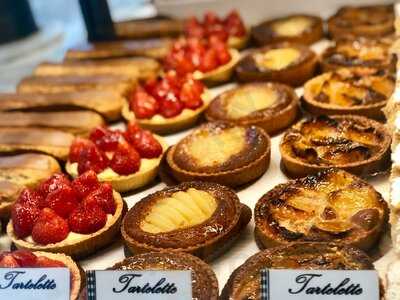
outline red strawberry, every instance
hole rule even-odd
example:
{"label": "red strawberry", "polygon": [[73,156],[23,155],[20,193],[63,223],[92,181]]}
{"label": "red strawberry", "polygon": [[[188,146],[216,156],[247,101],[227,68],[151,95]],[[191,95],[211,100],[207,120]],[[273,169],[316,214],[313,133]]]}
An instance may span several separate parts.
{"label": "red strawberry", "polygon": [[91,170],[90,170],[77,177],[72,183],[73,189],[74,189],[80,199],[82,199],[87,196],[90,192],[98,188],[99,186],[99,182],[97,176],[95,172]]}
{"label": "red strawberry", "polygon": [[41,183],[38,188],[38,192],[44,197],[46,197],[51,192],[60,188],[60,186],[71,186],[71,182],[70,181],[66,175],[61,173],[55,173],[50,177],[46,180]]}
{"label": "red strawberry", "polygon": [[91,205],[86,207],[81,205],[71,213],[68,220],[71,231],[78,233],[87,234],[93,233],[104,227],[107,220],[107,216],[105,212],[97,205]]}
{"label": "red strawberry", "polygon": [[94,142],[98,147],[100,150],[107,151],[114,151],[118,145],[119,139],[120,139],[122,134],[119,130],[111,130],[106,128],[102,126],[98,126],[91,131],[90,136],[90,140]]}
{"label": "red strawberry", "polygon": [[72,162],[78,162],[81,150],[89,146],[93,143],[91,141],[83,138],[75,138],[70,147],[69,154],[69,161]]}
{"label": "red strawberry", "polygon": [[85,207],[89,207],[93,205],[101,207],[104,212],[108,214],[114,214],[116,208],[111,184],[107,183],[104,183],[99,186],[99,188],[94,190],[83,200],[83,204]]}
{"label": "red strawberry", "polygon": [[34,267],[36,263],[37,259],[36,255],[34,255],[31,251],[25,250],[16,250],[11,254],[18,263],[20,267]]}
{"label": "red strawberry", "polygon": [[129,131],[125,135],[127,139],[135,148],[139,153],[141,157],[146,158],[154,158],[159,157],[162,153],[162,147],[160,143],[156,140],[151,132],[146,130],[140,130],[133,134],[129,134]]}
{"label": "red strawberry", "polygon": [[199,68],[200,71],[204,72],[208,72],[218,67],[218,60],[217,53],[214,48],[209,48],[204,55],[201,61]]}
{"label": "red strawberry", "polygon": [[205,33],[204,30],[203,26],[200,24],[196,17],[192,17],[186,21],[185,26],[185,35],[191,37],[203,38]]}
{"label": "red strawberry", "polygon": [[61,241],[65,239],[68,235],[69,231],[68,222],[58,215],[50,208],[44,208],[41,212],[36,222],[33,227],[32,232],[32,239],[37,243],[45,245],[52,243],[56,243]]}
{"label": "red strawberry", "polygon": [[229,34],[229,35],[234,36],[242,36],[246,34],[246,30],[244,24],[237,11],[233,9],[230,13],[226,18],[224,24],[225,22],[225,27]]}
{"label": "red strawberry", "polygon": [[38,192],[29,188],[24,188],[21,192],[17,200],[17,202],[23,205],[35,207],[40,208],[42,208],[44,204],[44,197]]}
{"label": "red strawberry", "polygon": [[50,208],[60,216],[66,219],[72,211],[78,206],[78,200],[77,195],[73,188],[69,186],[64,185],[59,187],[58,189],[53,191],[49,193],[45,199],[46,207]]}
{"label": "red strawberry", "polygon": [[130,99],[130,108],[134,113],[136,118],[149,119],[158,113],[159,106],[157,100],[152,96],[145,91],[142,87],[138,86],[133,93]]}
{"label": "red strawberry", "polygon": [[227,47],[225,43],[220,40],[219,38],[216,38],[213,36],[209,39],[211,47],[214,49],[217,55],[217,60],[219,65],[223,65],[228,63],[231,59],[231,56]]}
{"label": "red strawberry", "polygon": [[36,267],[40,268],[44,268],[61,267],[66,267],[66,266],[63,262],[51,259],[44,256],[40,256],[38,257],[37,258]]}
{"label": "red strawberry", "polygon": [[12,208],[11,213],[11,217],[14,231],[16,235],[20,238],[26,237],[30,235],[35,222],[40,214],[40,210],[38,207],[25,205],[19,203],[15,203]]}
{"label": "red strawberry", "polygon": [[91,144],[81,150],[78,161],[78,173],[81,174],[89,170],[93,170],[94,172],[99,173],[103,171],[108,165],[108,159],[103,151],[101,151],[92,141]]}
{"label": "red strawberry", "polygon": [[160,111],[161,115],[167,118],[170,118],[179,115],[182,111],[184,107],[183,103],[177,99],[176,95],[171,94],[168,98],[164,99],[160,102]]}
{"label": "red strawberry", "polygon": [[6,254],[0,261],[0,268],[16,268],[20,267],[18,263],[15,259],[11,254]]}
{"label": "red strawberry", "polygon": [[128,175],[134,173],[139,170],[140,166],[140,156],[138,152],[132,147],[127,143],[120,143],[111,160],[110,165],[111,169],[117,173],[121,175]]}
{"label": "red strawberry", "polygon": [[179,99],[183,102],[186,108],[192,109],[196,109],[202,106],[203,102],[201,98],[201,94],[203,93],[204,89],[204,85],[199,81],[191,79],[188,79],[183,85],[181,90],[180,93]]}
{"label": "red strawberry", "polygon": [[216,12],[208,11],[207,11],[204,16],[204,24],[208,25],[212,25],[220,23],[221,21],[215,13]]}

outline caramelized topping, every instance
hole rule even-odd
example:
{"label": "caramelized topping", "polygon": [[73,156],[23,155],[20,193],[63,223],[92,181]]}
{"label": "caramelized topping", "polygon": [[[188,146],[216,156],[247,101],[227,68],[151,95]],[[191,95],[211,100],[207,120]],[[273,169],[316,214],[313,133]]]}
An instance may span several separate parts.
{"label": "caramelized topping", "polygon": [[254,59],[259,67],[266,69],[281,70],[298,61],[301,56],[301,52],[295,48],[286,47],[284,48],[271,49],[265,52],[257,53],[254,55]]}
{"label": "caramelized topping", "polygon": [[275,32],[279,35],[284,36],[297,36],[310,29],[310,28],[313,24],[313,19],[310,18],[305,16],[293,16],[291,17],[279,20],[273,22],[271,26],[274,32]]}

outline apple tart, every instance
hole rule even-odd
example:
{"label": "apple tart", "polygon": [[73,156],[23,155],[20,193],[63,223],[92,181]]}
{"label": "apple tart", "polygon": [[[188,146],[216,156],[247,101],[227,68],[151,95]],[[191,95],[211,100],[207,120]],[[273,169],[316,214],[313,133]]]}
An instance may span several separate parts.
{"label": "apple tart", "polygon": [[303,102],[304,108],[314,115],[319,115],[323,114],[327,115],[344,114],[348,114],[361,115],[375,119],[384,119],[384,115],[382,109],[386,104],[393,92],[395,87],[395,79],[393,75],[386,71],[372,68],[360,67],[355,68],[343,68],[331,72],[325,73],[310,80],[304,85],[304,91]]}
{"label": "apple tart", "polygon": [[388,208],[387,204],[380,194],[368,183],[345,171],[338,169],[330,169],[300,179],[292,180],[284,184],[279,184],[260,198],[255,207],[255,235],[260,248],[267,248],[295,242],[333,242],[353,246],[367,251],[374,246],[388,220]]}
{"label": "apple tart", "polygon": [[242,125],[255,125],[260,127],[270,134],[276,133],[292,124],[295,120],[299,113],[298,98],[294,91],[291,87],[277,83],[249,83],[227,91],[216,97],[210,104],[205,113],[207,121],[224,121]]}
{"label": "apple tart", "polygon": [[197,180],[213,182],[230,186],[238,186],[249,182],[259,177],[267,170],[270,160],[270,139],[263,129],[255,126],[242,126],[218,122],[211,122],[203,125],[196,129],[189,135],[168,150],[166,156],[166,161],[173,177],[180,182]]}
{"label": "apple tart", "polygon": [[235,192],[228,188],[219,184],[202,182],[187,182],[176,186],[170,187],[149,195],[138,202],[127,213],[123,221],[121,230],[124,241],[129,250],[135,253],[158,251],[187,252],[199,257],[204,260],[209,261],[224,253],[235,241],[251,219],[251,211],[246,205],[241,204]]}
{"label": "apple tart", "polygon": [[282,165],[287,174],[292,177],[302,177],[328,168],[335,167],[340,168],[357,175],[368,176],[384,170],[388,167],[390,160],[390,152],[391,136],[388,130],[383,125],[376,121],[360,116],[346,115],[348,116],[320,116],[301,121],[288,130],[283,137],[280,144],[280,150],[282,157]]}

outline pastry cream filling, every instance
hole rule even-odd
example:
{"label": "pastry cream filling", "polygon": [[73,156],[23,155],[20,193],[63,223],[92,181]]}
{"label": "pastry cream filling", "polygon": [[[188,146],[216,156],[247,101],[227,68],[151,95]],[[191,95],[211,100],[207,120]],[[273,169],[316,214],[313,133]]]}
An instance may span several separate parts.
{"label": "pastry cream filling", "polygon": [[391,183],[391,191],[390,202],[391,206],[395,208],[399,208],[400,206],[400,177],[396,177],[398,178],[394,178]]}
{"label": "pastry cream filling", "polygon": [[256,54],[254,58],[257,64],[262,67],[269,69],[276,70],[280,70],[285,68],[300,58],[300,53],[297,49],[286,47],[288,48],[281,48],[268,50],[267,52]]}
{"label": "pastry cream filling", "polygon": [[251,87],[243,87],[232,94],[228,101],[227,110],[227,115],[234,119],[240,118],[248,115],[256,111],[262,110],[267,108],[271,106],[276,102],[277,98],[277,94],[274,90],[269,88],[261,89],[255,89]]}
{"label": "pastry cream filling", "polygon": [[196,138],[188,141],[187,146],[187,151],[200,167],[219,165],[229,160],[231,156],[240,153],[246,145],[246,129],[241,127],[227,128],[229,129],[219,130],[215,133],[211,133],[207,131],[202,132],[196,135]]}
{"label": "pastry cream filling", "polygon": [[190,189],[173,193],[170,197],[159,199],[151,208],[149,212],[142,222],[140,227],[143,231],[156,234],[191,227],[202,223],[211,217],[217,207],[217,203],[214,197],[210,193],[192,188],[188,188]]}
{"label": "pastry cream filling", "polygon": [[312,20],[306,17],[300,16],[296,17],[294,17],[279,21],[273,22],[272,27],[273,31],[282,36],[296,36],[301,34],[309,28],[310,28],[312,24]]}

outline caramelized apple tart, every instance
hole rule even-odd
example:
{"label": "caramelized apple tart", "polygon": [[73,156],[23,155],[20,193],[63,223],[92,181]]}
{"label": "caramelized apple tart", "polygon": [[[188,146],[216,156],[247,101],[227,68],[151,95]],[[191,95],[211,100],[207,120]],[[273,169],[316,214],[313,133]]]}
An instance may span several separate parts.
{"label": "caramelized apple tart", "polygon": [[264,129],[267,133],[272,134],[277,132],[287,127],[294,122],[299,113],[298,98],[294,91],[291,87],[277,83],[249,83],[227,91],[216,97],[210,104],[205,113],[207,121],[223,121],[230,122],[242,125],[255,125]]}
{"label": "caramelized apple tart", "polygon": [[306,110],[315,115],[321,115],[348,114],[361,115],[375,119],[384,119],[384,115],[382,109],[386,104],[393,92],[395,87],[395,79],[393,75],[386,71],[372,68],[360,67],[355,68],[344,68],[323,74],[308,81],[304,86],[303,104]]}
{"label": "caramelized apple tart", "polygon": [[288,130],[283,137],[280,144],[280,150],[282,157],[282,163],[285,170],[290,177],[301,177],[332,167],[337,167],[358,175],[367,176],[385,170],[388,166],[390,158],[390,151],[391,137],[389,132],[382,124],[367,118],[359,116],[348,115],[346,116],[320,116],[301,121]]}
{"label": "caramelized apple tart", "polygon": [[313,76],[317,63],[317,56],[312,50],[305,46],[299,44],[281,43],[268,46],[255,50],[241,59],[236,67],[236,73],[239,81],[243,82],[256,81],[270,81],[279,82],[293,86],[299,86]]}
{"label": "caramelized apple tart", "polygon": [[176,186],[170,187],[149,195],[138,202],[127,213],[123,221],[121,230],[123,238],[128,249],[135,253],[155,251],[187,252],[209,261],[222,254],[231,246],[251,219],[251,211],[246,205],[241,204],[235,192],[228,188],[219,184],[202,182],[187,182]]}
{"label": "caramelized apple tart", "polygon": [[223,300],[233,299],[237,300],[254,299],[261,299],[261,269],[295,269],[318,270],[374,270],[374,267],[369,257],[359,249],[340,244],[328,243],[297,243],[290,245],[272,248],[260,252],[252,256],[248,259],[232,273],[222,291],[220,299]]}
{"label": "caramelized apple tart", "polygon": [[251,33],[253,38],[258,45],[265,45],[278,42],[288,42],[297,43],[309,45],[314,43],[323,38],[323,23],[321,18],[317,16],[306,15],[302,14],[295,14],[287,16],[265,21],[258,25],[252,28]]}
{"label": "caramelized apple tart", "polygon": [[341,7],[336,14],[329,18],[328,23],[328,32],[333,39],[338,39],[359,37],[376,38],[380,38],[394,32],[394,26],[395,14],[393,5],[375,5],[371,6],[362,6],[358,7],[350,6]]}
{"label": "caramelized apple tart", "polygon": [[322,71],[325,72],[331,71],[343,67],[370,67],[380,69],[385,69],[394,72],[395,68],[395,60],[394,56],[390,54],[390,48],[393,42],[393,38],[383,38],[379,40],[370,40],[362,38],[352,40],[342,40],[337,42],[335,46],[328,47],[322,54],[321,63]]}
{"label": "caramelized apple tart", "polygon": [[212,122],[203,125],[196,129],[190,134],[168,150],[166,156],[166,161],[173,177],[180,182],[197,180],[213,182],[230,186],[238,186],[249,182],[259,177],[267,170],[270,160],[270,139],[263,129],[255,126],[242,126],[219,122]]}
{"label": "caramelized apple tart", "polygon": [[300,179],[292,180],[284,184],[279,184],[260,198],[255,207],[255,235],[260,247],[267,248],[295,242],[331,242],[347,244],[367,251],[375,244],[388,220],[388,206],[380,194],[368,183],[345,171],[338,169],[330,169]]}

